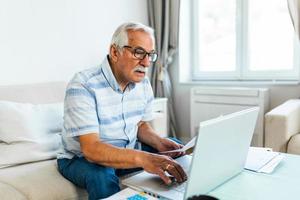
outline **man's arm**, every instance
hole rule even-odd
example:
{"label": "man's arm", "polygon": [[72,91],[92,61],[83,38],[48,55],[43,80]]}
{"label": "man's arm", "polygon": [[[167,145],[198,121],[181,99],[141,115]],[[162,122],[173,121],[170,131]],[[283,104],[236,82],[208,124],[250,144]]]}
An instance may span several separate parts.
{"label": "man's arm", "polygon": [[146,122],[141,121],[138,125],[138,131],[137,135],[139,140],[140,141],[158,150],[161,143],[161,139],[162,139],[154,130],[148,122]]}
{"label": "man's arm", "polygon": [[[183,147],[183,145],[177,143],[169,139],[160,137],[154,130],[148,122],[141,122],[137,125],[139,126],[138,131],[138,139],[142,142],[151,146],[160,152],[172,150],[179,149]],[[185,153],[173,153],[169,154],[166,154],[172,157],[177,157],[182,155]]]}
{"label": "man's arm", "polygon": [[165,170],[166,171],[177,179],[178,182],[182,182],[186,180],[186,174],[178,163],[169,157],[162,155],[158,155],[136,150],[130,149],[123,149],[101,142],[97,133],[93,133],[80,136],[79,138],[81,149],[85,158],[90,161],[101,165],[108,166],[116,168],[132,168],[139,167],[143,168],[147,172],[159,175],[166,184],[170,184],[171,182],[170,178],[165,174]]}
{"label": "man's arm", "polygon": [[137,151],[130,149],[122,149],[114,146],[110,144],[104,143],[100,141],[98,133],[92,133],[88,134],[79,136],[79,138],[81,149],[85,158],[91,162],[99,164],[116,168],[128,168],[141,167],[140,163],[143,156],[143,152]]}

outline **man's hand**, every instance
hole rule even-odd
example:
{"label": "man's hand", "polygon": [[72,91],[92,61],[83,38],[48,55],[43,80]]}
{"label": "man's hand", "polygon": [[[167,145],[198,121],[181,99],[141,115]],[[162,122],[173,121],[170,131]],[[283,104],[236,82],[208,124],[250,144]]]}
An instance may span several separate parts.
{"label": "man's hand", "polygon": [[[179,149],[183,147],[183,145],[177,143],[169,139],[165,138],[161,138],[158,146],[157,147],[158,152],[162,152],[167,151]],[[181,156],[185,154],[185,152],[176,152],[172,153],[163,153],[163,154],[171,157],[174,158]]]}
{"label": "man's hand", "polygon": [[187,176],[183,169],[182,168],[176,161],[171,158],[167,156],[154,154],[149,153],[145,153],[141,159],[142,166],[144,170],[150,173],[159,175],[163,181],[167,184],[171,184],[171,179],[167,176],[165,172],[168,172],[171,176],[175,177],[176,181],[180,183],[185,181],[187,180]]}

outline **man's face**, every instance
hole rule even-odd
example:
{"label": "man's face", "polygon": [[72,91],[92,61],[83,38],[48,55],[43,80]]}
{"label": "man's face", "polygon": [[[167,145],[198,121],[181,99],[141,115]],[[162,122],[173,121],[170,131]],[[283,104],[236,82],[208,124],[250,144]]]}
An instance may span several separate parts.
{"label": "man's face", "polygon": [[151,64],[148,55],[141,59],[137,58],[137,55],[139,55],[139,52],[143,52],[143,50],[149,53],[154,51],[154,42],[149,34],[142,31],[128,31],[128,45],[122,48],[118,54],[115,64],[115,71],[114,75],[116,76],[117,80],[120,84],[126,84],[126,85],[130,82],[134,82],[136,83],[141,81],[144,79],[146,70]]}

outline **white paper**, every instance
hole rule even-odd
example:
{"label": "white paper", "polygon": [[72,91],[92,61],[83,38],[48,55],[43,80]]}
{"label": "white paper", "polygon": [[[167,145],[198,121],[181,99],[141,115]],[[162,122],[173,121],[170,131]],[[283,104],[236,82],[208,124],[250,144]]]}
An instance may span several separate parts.
{"label": "white paper", "polygon": [[281,154],[277,156],[268,163],[257,172],[266,173],[272,173],[275,168],[281,161],[281,160],[285,157]]}
{"label": "white paper", "polygon": [[167,151],[161,152],[159,153],[169,153],[180,152],[184,152],[189,149],[195,146],[196,141],[196,137],[195,137],[191,140],[185,145],[181,148],[179,149]]}
{"label": "white paper", "polygon": [[282,160],[284,156],[279,153],[280,152],[271,152],[273,151],[267,148],[263,148],[251,147],[249,149],[247,160],[244,168],[252,171],[266,173],[271,173],[280,162]]}

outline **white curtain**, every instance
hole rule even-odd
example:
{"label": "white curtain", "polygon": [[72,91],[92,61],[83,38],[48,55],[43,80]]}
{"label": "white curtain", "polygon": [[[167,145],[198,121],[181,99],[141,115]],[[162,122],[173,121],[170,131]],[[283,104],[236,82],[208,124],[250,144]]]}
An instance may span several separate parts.
{"label": "white curtain", "polygon": [[299,21],[300,15],[300,0],[287,0],[289,11],[294,28],[296,33],[298,37],[299,40],[300,38],[300,19]]}

